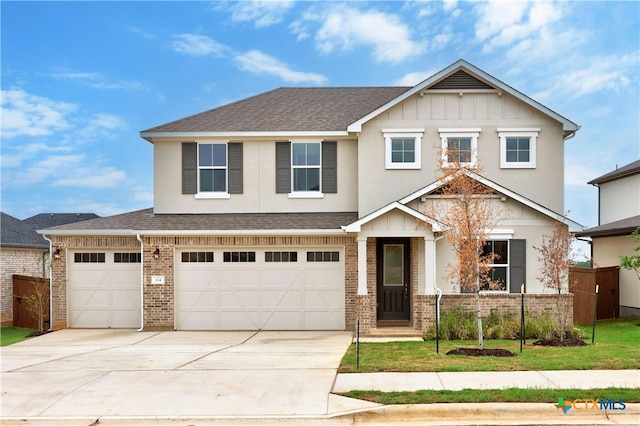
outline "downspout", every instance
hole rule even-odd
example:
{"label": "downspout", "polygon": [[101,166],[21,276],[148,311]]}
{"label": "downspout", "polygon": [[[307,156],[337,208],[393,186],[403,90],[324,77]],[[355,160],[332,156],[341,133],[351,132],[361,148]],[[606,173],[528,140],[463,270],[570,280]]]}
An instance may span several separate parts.
{"label": "downspout", "polygon": [[[47,237],[47,236],[43,234],[43,238],[49,242],[49,278],[50,282],[49,307],[49,327],[48,331],[52,331],[53,317],[53,305],[52,301],[53,297],[52,284],[53,284],[52,263],[53,259],[52,258],[52,252],[53,254],[52,245],[52,240]],[[43,267],[44,269],[44,264]]]}
{"label": "downspout", "polygon": [[140,332],[143,331],[144,327],[144,244],[140,234],[136,234],[136,239],[140,242],[141,248],[141,276],[140,295],[141,299],[140,314],[140,321],[141,327],[136,331]]}

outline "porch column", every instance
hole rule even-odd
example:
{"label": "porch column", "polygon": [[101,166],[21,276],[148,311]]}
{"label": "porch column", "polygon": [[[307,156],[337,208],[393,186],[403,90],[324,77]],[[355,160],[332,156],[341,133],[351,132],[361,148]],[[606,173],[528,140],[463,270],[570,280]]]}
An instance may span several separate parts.
{"label": "porch column", "polygon": [[424,252],[425,259],[424,260],[425,285],[424,290],[424,294],[435,294],[434,287],[436,283],[435,279],[436,275],[436,245],[433,237],[425,237],[424,239],[425,243]]}
{"label": "porch column", "polygon": [[358,248],[358,282],[357,295],[368,295],[367,286],[367,237],[358,236],[357,240]]}

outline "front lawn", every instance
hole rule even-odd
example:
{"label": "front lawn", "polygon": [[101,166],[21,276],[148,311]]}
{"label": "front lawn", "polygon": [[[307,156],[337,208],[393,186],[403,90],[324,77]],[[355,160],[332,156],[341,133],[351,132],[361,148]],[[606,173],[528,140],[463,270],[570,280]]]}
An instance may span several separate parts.
{"label": "front lawn", "polygon": [[367,343],[360,343],[360,368],[356,370],[356,344],[352,344],[342,360],[339,373],[396,371],[398,372],[491,371],[622,369],[636,369],[640,367],[640,319],[620,319],[599,321],[596,326],[595,345],[591,345],[591,327],[581,327],[589,338],[584,340],[589,344],[583,347],[545,347],[532,345],[533,341],[529,339],[520,354],[520,342],[511,340],[484,340],[484,348],[501,348],[516,353],[516,357],[505,358],[489,357],[448,356],[445,352],[460,347],[477,347],[477,340],[458,341],[440,341],[439,354],[436,354],[436,341],[414,342]]}
{"label": "front lawn", "polygon": [[9,327],[0,328],[0,346],[6,346],[24,340],[27,336],[35,331],[34,329],[25,328]]}

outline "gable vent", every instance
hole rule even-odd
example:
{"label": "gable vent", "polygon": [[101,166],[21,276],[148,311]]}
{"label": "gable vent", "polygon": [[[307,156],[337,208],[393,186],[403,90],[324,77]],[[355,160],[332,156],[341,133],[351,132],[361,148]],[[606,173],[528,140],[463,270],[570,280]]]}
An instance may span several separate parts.
{"label": "gable vent", "polygon": [[457,90],[464,89],[493,89],[493,87],[483,82],[461,70],[428,88],[431,89],[453,89]]}

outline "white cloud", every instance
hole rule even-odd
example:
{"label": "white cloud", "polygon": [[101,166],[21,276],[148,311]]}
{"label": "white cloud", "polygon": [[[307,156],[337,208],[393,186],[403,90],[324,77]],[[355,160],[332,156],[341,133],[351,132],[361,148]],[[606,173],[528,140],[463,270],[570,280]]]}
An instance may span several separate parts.
{"label": "white cloud", "polygon": [[221,57],[230,49],[226,46],[218,42],[207,36],[186,33],[173,36],[175,40],[170,44],[174,50],[180,53],[196,56],[211,56]]}
{"label": "white cloud", "polygon": [[131,26],[127,27],[127,30],[135,34],[137,34],[145,38],[150,39],[155,39],[155,36],[151,33],[143,30],[135,26]]}
{"label": "white cloud", "polygon": [[323,84],[327,79],[323,76],[319,74],[302,72],[292,70],[289,66],[270,56],[256,50],[252,50],[245,53],[237,55],[235,59],[238,65],[241,70],[248,71],[257,74],[266,74],[278,77],[287,82],[292,83],[311,82],[317,84]]}
{"label": "white cloud", "polygon": [[[71,147],[67,146],[56,146],[40,143],[34,143],[30,144],[20,144],[18,147],[4,146],[0,161],[1,167],[5,169],[15,167],[20,167],[24,161],[44,153],[59,152],[67,152],[71,151]],[[14,151],[17,153],[7,153],[7,151]]]}
{"label": "white cloud", "polygon": [[97,189],[112,188],[118,186],[126,180],[126,173],[113,167],[99,168],[94,168],[82,167],[80,168],[67,170],[68,174],[53,179],[52,186],[62,186],[77,187]]}
{"label": "white cloud", "polygon": [[282,21],[285,15],[295,2],[294,1],[276,0],[266,1],[241,1],[233,2],[230,8],[232,21],[247,22],[253,21],[256,28],[261,28],[276,24]]}
{"label": "white cloud", "polygon": [[101,74],[96,72],[89,72],[60,69],[50,74],[50,77],[61,80],[70,80],[97,89],[119,90],[134,91],[142,91],[146,90],[145,86],[141,83],[137,81],[128,81],[124,80],[118,81],[110,81],[108,78]]}
{"label": "white cloud", "polygon": [[374,59],[378,62],[388,62],[395,63],[423,52],[426,46],[412,40],[409,26],[398,15],[374,11],[362,11],[352,7],[341,5],[331,5],[321,12],[307,12],[301,19],[292,24],[291,29],[298,34],[299,39],[309,33],[306,23],[319,22],[322,24],[315,34],[316,48],[321,52],[327,54],[335,50],[350,51],[359,46],[369,46],[373,48]]}
{"label": "white cloud", "polygon": [[405,75],[399,79],[393,82],[393,85],[404,86],[414,86],[423,81],[434,73],[424,72],[415,72],[409,73]]}
{"label": "white cloud", "polygon": [[50,135],[57,131],[63,130],[71,127],[66,116],[76,109],[75,105],[66,102],[54,101],[47,98],[29,94],[20,89],[1,90],[1,130],[3,140],[20,136],[28,136],[32,137]]}

